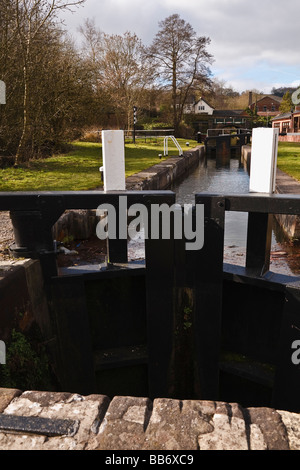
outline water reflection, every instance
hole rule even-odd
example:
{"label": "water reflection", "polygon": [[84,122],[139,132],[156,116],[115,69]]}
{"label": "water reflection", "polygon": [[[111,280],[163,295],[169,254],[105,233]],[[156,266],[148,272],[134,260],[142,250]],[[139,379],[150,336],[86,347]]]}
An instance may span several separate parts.
{"label": "water reflection", "polygon": [[[195,203],[195,194],[200,193],[223,194],[247,194],[249,191],[249,176],[247,170],[241,162],[240,158],[232,158],[224,162],[219,158],[207,158],[206,162],[200,165],[183,181],[175,185],[171,188],[176,194],[176,199],[178,203],[183,204]],[[245,266],[246,241],[248,214],[237,212],[226,212],[225,221],[224,262]],[[270,266],[271,271],[287,274],[300,274],[300,249],[295,246],[283,237],[282,232],[275,220],[272,236],[271,261]]]}

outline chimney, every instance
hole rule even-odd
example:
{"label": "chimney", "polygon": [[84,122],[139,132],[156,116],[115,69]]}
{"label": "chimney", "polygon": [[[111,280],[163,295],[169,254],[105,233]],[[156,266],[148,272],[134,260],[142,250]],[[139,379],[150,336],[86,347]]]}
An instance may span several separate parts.
{"label": "chimney", "polygon": [[253,100],[252,96],[253,96],[252,92],[249,92],[249,108],[250,108],[253,102]]}

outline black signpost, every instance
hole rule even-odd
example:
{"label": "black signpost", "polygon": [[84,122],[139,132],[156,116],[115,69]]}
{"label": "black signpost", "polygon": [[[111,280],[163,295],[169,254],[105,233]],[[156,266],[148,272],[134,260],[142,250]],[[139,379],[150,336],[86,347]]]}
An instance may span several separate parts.
{"label": "black signpost", "polygon": [[135,137],[136,127],[137,119],[136,115],[137,111],[137,107],[135,105],[133,108],[133,142],[135,145]]}

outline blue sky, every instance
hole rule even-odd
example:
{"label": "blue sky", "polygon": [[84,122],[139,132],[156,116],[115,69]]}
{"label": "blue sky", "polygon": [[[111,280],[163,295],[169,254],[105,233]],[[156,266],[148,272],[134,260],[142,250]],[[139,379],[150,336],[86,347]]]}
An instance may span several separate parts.
{"label": "blue sky", "polygon": [[150,44],[158,29],[158,22],[175,13],[191,24],[198,35],[211,37],[209,49],[215,60],[211,68],[213,75],[238,91],[253,89],[269,94],[273,86],[300,86],[300,57],[299,36],[300,0],[184,0],[105,0],[87,0],[84,5],[74,10],[74,13],[66,13],[62,15],[66,28],[76,41],[79,41],[78,27],[86,18],[94,19],[97,27],[108,34],[122,34],[127,31],[135,32],[145,44]]}

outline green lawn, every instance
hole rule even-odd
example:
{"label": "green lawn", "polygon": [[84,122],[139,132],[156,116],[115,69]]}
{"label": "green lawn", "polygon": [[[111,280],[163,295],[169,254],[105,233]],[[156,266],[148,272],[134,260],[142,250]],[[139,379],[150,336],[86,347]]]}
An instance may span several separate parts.
{"label": "green lawn", "polygon": [[[85,190],[94,189],[102,186],[101,179],[101,174],[99,169],[102,164],[102,151],[101,144],[81,142],[74,142],[72,151],[68,154],[55,156],[45,159],[30,161],[28,165],[23,165],[19,168],[9,168],[0,170],[0,191],[62,191]],[[126,177],[149,167],[160,162],[159,154],[163,154],[163,138],[157,142],[147,143],[125,144],[125,167]],[[197,141],[189,141],[190,146],[186,147],[186,140],[178,139],[178,141],[184,151],[189,148],[197,146]],[[174,156],[178,155],[178,151],[173,142],[169,142],[169,156]]]}
{"label": "green lawn", "polygon": [[279,142],[278,155],[278,165],[277,163],[278,168],[285,172],[296,179],[296,180],[300,181],[300,143]]}
{"label": "green lawn", "polygon": [[[94,189],[102,186],[99,168],[102,164],[102,151],[101,144],[96,143],[74,142],[72,151],[68,154],[55,156],[50,158],[32,161],[28,164],[16,169],[14,168],[0,169],[0,191],[52,191],[83,190]],[[163,139],[155,143],[138,142],[135,144],[125,144],[125,165],[126,177],[160,162],[158,155],[163,153]],[[278,159],[278,168],[300,181],[300,143],[287,143],[279,142]],[[183,150],[197,146],[196,141],[189,141],[190,147],[185,146],[187,140],[177,139]],[[169,142],[169,156],[178,155],[178,151],[172,142]]]}

